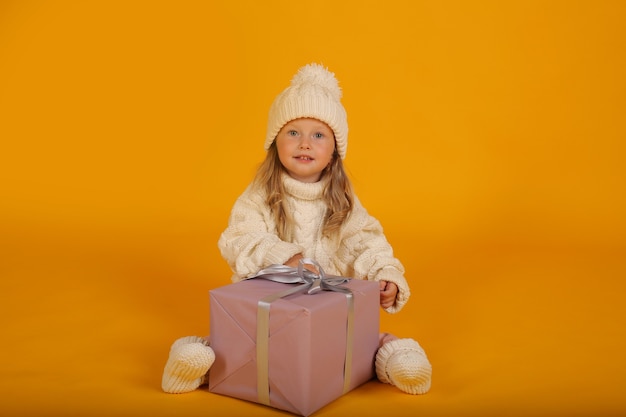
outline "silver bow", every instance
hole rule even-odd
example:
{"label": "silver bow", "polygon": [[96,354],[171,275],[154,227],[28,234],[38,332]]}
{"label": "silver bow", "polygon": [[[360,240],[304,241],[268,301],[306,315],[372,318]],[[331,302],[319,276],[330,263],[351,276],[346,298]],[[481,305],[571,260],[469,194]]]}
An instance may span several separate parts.
{"label": "silver bow", "polygon": [[[281,283],[295,284],[297,283],[306,284],[308,287],[307,294],[314,294],[320,291],[325,290],[344,292],[345,289],[337,286],[344,283],[348,282],[347,278],[332,276],[327,276],[319,263],[312,259],[308,258],[304,258],[300,260],[297,268],[290,267],[285,265],[273,264],[261,270],[247,279],[261,278]],[[317,269],[318,273],[305,269],[303,265],[312,265]],[[304,286],[298,288],[299,292]]]}

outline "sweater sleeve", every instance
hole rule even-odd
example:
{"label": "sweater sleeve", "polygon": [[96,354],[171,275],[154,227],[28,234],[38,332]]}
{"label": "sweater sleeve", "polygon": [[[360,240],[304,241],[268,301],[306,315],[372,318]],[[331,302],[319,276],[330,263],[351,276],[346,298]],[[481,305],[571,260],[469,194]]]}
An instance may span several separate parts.
{"label": "sweater sleeve", "polygon": [[339,252],[339,257],[345,259],[353,259],[353,273],[355,278],[377,281],[386,281],[396,283],[398,290],[395,305],[385,309],[388,313],[395,313],[401,310],[407,302],[410,296],[410,291],[408,283],[404,275],[405,270],[402,264],[394,255],[392,247],[387,240],[383,232],[383,228],[377,219],[368,214],[357,198],[349,221],[344,229],[344,234]]}
{"label": "sweater sleeve", "polygon": [[261,269],[271,264],[282,264],[298,253],[303,252],[303,248],[298,245],[282,241],[277,235],[273,220],[262,195],[254,192],[249,186],[235,203],[231,211],[227,227],[218,240],[218,246],[223,257],[227,262],[234,273],[232,280],[236,282],[255,274]]}

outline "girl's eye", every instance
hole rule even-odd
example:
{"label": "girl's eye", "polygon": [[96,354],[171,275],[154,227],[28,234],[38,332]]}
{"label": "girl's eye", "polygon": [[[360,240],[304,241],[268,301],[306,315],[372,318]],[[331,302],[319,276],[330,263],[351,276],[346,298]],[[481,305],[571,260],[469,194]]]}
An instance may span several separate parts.
{"label": "girl's eye", "polygon": [[297,136],[297,132],[294,130],[289,130],[288,133],[289,136]]}
{"label": "girl's eye", "polygon": [[319,139],[323,138],[324,136],[323,134],[318,132],[319,133],[315,133],[314,136],[314,138]]}

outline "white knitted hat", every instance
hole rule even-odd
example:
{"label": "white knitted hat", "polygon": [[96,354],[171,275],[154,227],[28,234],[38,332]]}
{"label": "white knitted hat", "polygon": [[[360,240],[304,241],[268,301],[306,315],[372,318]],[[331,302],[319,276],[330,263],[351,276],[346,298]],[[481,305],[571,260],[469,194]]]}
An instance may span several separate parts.
{"label": "white knitted hat", "polygon": [[291,81],[290,85],[277,96],[270,109],[265,144],[266,151],[270,147],[281,128],[290,121],[299,118],[314,118],[324,122],[333,130],[336,142],[337,150],[342,160],[346,156],[348,128],[346,111],[341,103],[342,92],[334,75],[321,65],[312,63],[300,68]]}

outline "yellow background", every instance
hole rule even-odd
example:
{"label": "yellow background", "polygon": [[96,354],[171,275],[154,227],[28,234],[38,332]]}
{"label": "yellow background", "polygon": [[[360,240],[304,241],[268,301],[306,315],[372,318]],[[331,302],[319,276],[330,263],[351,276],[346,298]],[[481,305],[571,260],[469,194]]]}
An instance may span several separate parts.
{"label": "yellow background", "polygon": [[329,1],[4,1],[0,2],[0,272],[2,281],[0,371],[0,414],[4,416],[279,415],[275,410],[199,390],[182,396],[162,394],[159,381],[171,342],[179,336],[208,333],[208,289],[229,283],[230,272],[215,245],[233,203],[264,156],[263,143],[268,105],[301,65],[319,61],[335,72],[343,89],[350,130],[346,164],[360,199],[381,222],[406,270],[414,295],[405,309],[397,315],[381,314],[381,329],[419,340],[435,367],[431,393],[415,398],[374,380],[325,407],[318,415],[525,416],[618,415],[626,413],[625,304],[626,283],[625,115],[626,107],[626,1]]}

